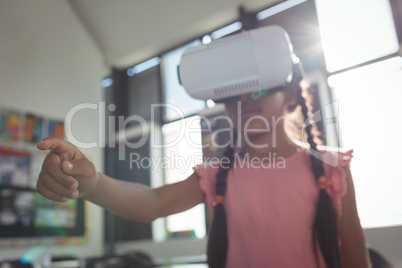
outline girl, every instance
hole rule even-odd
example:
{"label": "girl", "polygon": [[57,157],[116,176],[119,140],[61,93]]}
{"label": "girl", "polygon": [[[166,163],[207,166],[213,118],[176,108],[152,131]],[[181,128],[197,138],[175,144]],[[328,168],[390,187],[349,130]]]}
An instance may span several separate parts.
{"label": "girl", "polygon": [[[225,103],[228,116],[234,124],[241,148],[228,146],[220,163],[205,163],[194,168],[195,172],[184,181],[154,189],[138,184],[115,180],[103,174],[96,172],[94,167],[74,145],[57,138],[49,138],[37,143],[40,150],[52,150],[45,159],[37,185],[38,192],[51,200],[64,202],[70,198],[82,197],[111,211],[119,216],[138,221],[149,221],[186,210],[206,200],[214,208],[214,217],[210,232],[207,253],[209,267],[293,267],[342,267],[361,268],[369,266],[364,236],[356,209],[354,189],[349,166],[352,151],[342,152],[322,152],[322,157],[316,157],[318,152],[312,125],[307,125],[305,129],[308,145],[298,142],[290,134],[290,115],[301,113],[304,122],[308,119],[307,89],[297,85],[268,94],[245,94]],[[273,159],[266,156],[275,154],[275,162],[267,164]]]}

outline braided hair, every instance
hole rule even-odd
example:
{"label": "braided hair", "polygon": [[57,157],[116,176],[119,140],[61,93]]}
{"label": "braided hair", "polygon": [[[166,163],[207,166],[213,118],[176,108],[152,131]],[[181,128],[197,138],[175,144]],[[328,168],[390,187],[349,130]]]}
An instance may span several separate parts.
{"label": "braided hair", "polygon": [[[313,233],[314,249],[317,258],[317,241],[325,261],[329,268],[337,268],[341,267],[340,260],[340,256],[338,244],[337,223],[336,213],[331,199],[325,189],[320,189],[318,199],[316,210],[316,214],[313,227]],[[325,175],[323,163],[320,159],[310,154],[310,160],[315,179],[317,182],[320,177]],[[309,108],[306,103],[306,99],[302,95],[302,90],[298,91],[297,101],[300,105],[304,120],[305,122],[309,117]],[[314,139],[313,130],[313,124],[307,124],[305,128],[307,135],[307,141],[309,144],[312,151],[317,151],[317,144]]]}
{"label": "braided hair", "polygon": [[[338,242],[336,213],[331,199],[325,189],[320,189],[318,199],[313,228],[313,232],[314,250],[317,262],[318,264],[317,242],[326,263],[329,268],[341,268]],[[207,249],[208,263],[210,268],[221,268],[225,267],[228,248],[227,221],[225,211],[222,202],[218,202],[215,207],[213,220],[210,229]],[[222,161],[219,167],[216,177],[215,191],[217,196],[224,196],[226,191],[226,182],[229,171],[233,166],[235,151],[231,142],[224,151],[224,158],[230,161]],[[288,109],[292,112],[299,107],[299,112],[304,120],[303,122],[307,121],[311,112],[311,100],[308,96],[304,97],[303,91],[307,92],[309,88],[303,88],[297,85],[297,103]],[[315,124],[307,124],[304,129],[307,136],[307,141],[310,146],[310,150],[317,150],[317,145],[316,138],[319,133],[315,128]],[[322,161],[311,154],[310,155],[311,166],[316,182],[325,173]]]}
{"label": "braided hair", "polygon": [[[210,268],[219,268],[225,266],[228,247],[227,224],[226,219],[226,215],[222,201],[216,204],[214,211],[214,215],[210,231],[207,249],[208,263]],[[224,196],[226,192],[226,181],[228,173],[230,169],[233,165],[235,153],[234,144],[230,143],[224,152],[223,157],[229,161],[221,161],[216,177],[215,192],[217,196]],[[234,140],[238,137],[235,131]]]}

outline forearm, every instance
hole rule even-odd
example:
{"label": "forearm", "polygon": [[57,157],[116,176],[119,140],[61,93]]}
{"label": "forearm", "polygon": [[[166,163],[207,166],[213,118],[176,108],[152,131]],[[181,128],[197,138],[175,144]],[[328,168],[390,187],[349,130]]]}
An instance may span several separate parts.
{"label": "forearm", "polygon": [[358,215],[356,204],[354,187],[350,171],[350,169],[345,167],[344,170],[345,170],[347,186],[348,191],[342,200],[342,207],[343,215],[340,220],[340,237],[342,242],[341,247],[341,262],[343,268],[366,268],[370,267],[370,263],[364,233]]}
{"label": "forearm", "polygon": [[113,179],[103,174],[99,173],[99,178],[98,182],[93,190],[85,195],[83,198],[106,209],[119,216],[134,221],[149,222],[154,220],[158,217],[157,206],[157,197],[154,190],[144,185],[140,184]]}
{"label": "forearm", "polygon": [[363,231],[358,229],[354,230],[348,230],[349,237],[342,240],[346,242],[342,244],[341,249],[340,254],[341,252],[341,262],[343,268],[366,268],[371,267],[368,253],[368,249],[367,249]]}

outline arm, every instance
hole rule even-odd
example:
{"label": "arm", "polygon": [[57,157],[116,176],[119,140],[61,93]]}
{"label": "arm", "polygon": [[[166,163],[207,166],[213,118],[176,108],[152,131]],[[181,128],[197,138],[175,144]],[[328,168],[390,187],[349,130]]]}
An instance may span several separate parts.
{"label": "arm", "polygon": [[340,251],[342,267],[345,268],[365,268],[369,267],[370,263],[363,230],[361,226],[356,207],[355,192],[351,173],[349,167],[344,167],[347,186],[347,192],[342,201],[342,208],[343,214],[340,220],[339,232],[342,242]]}
{"label": "arm", "polygon": [[45,159],[38,179],[37,186],[38,192],[47,198],[59,202],[64,202],[71,198],[81,197],[101,206],[122,217],[133,220],[140,221],[151,221],[157,218],[180,212],[190,208],[204,201],[203,194],[198,186],[198,177],[195,173],[185,180],[171,185],[166,185],[156,189],[152,189],[142,184],[132,183],[113,179],[103,174],[97,173],[93,164],[72,144],[60,139],[54,138],[48,138],[38,143],[38,148],[42,150],[52,150]]}
{"label": "arm", "polygon": [[84,196],[85,199],[94,203],[122,217],[136,221],[152,221],[159,217],[163,217],[187,210],[204,201],[203,194],[198,186],[198,175],[194,173],[185,180],[172,184],[166,185],[156,189],[153,189],[141,184],[116,180],[99,173],[99,180],[95,188],[89,193]]}

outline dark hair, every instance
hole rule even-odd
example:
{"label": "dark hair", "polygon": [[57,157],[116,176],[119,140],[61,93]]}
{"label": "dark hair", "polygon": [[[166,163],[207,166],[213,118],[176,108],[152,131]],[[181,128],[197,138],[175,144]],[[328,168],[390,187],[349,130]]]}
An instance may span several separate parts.
{"label": "dark hair", "polygon": [[[341,267],[338,243],[337,226],[337,219],[335,209],[332,201],[324,188],[319,193],[316,212],[313,229],[314,252],[318,263],[317,245],[317,241],[325,261],[329,268],[337,268]],[[228,247],[227,225],[225,212],[223,204],[216,204],[214,211],[214,215],[210,230],[207,250],[208,262],[210,268],[223,268],[226,262]],[[226,181],[229,170],[232,166],[235,152],[233,147],[229,144],[224,153],[224,157],[230,160],[221,163],[219,170],[216,176],[216,186],[215,184],[216,195],[220,195],[224,196],[226,191]],[[303,91],[308,92],[308,88],[304,88],[297,86],[297,103],[288,110],[293,112],[297,107],[301,107],[299,112],[304,120],[302,122],[308,121],[311,111],[311,98],[303,97]],[[303,129],[307,135],[307,142],[309,143],[311,150],[317,150],[317,143],[315,139],[317,132],[314,124],[309,124]],[[311,164],[315,179],[318,180],[324,173],[323,162],[319,159],[310,154]]]}

